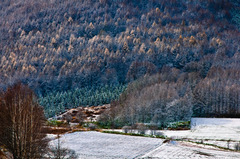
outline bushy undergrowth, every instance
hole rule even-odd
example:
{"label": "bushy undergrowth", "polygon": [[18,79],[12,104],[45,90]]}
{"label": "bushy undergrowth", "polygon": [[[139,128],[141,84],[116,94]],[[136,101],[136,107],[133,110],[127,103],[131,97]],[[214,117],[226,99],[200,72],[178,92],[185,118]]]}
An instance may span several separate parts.
{"label": "bushy undergrowth", "polygon": [[162,135],[149,135],[145,134],[133,133],[128,133],[113,131],[101,131],[104,133],[119,134],[123,135],[138,136],[146,137],[159,138],[165,139],[166,137]]}
{"label": "bushy undergrowth", "polygon": [[190,129],[190,121],[178,121],[176,122],[172,122],[167,125],[167,128],[173,130],[179,130],[186,129]]}
{"label": "bushy undergrowth", "polygon": [[62,121],[56,120],[52,119],[54,120],[47,120],[47,125],[50,126],[59,127],[64,125],[64,122]]}

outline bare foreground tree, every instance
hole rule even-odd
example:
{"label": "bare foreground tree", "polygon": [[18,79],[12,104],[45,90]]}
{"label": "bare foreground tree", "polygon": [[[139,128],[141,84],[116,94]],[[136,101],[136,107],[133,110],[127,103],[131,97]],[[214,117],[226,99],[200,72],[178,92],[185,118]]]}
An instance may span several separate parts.
{"label": "bare foreground tree", "polygon": [[48,139],[46,138],[46,134],[42,133],[42,127],[44,123],[44,116],[42,107],[40,107],[34,94],[32,90],[26,86],[21,84],[15,84],[14,86],[10,87],[3,93],[1,93],[0,100],[0,145],[7,149],[12,155],[14,159],[36,159],[43,158],[45,152],[48,145]]}
{"label": "bare foreground tree", "polygon": [[53,146],[50,146],[47,152],[45,159],[77,159],[78,157],[78,156],[75,151],[70,149],[61,147],[60,139],[60,135],[58,133],[57,138],[57,145]]}

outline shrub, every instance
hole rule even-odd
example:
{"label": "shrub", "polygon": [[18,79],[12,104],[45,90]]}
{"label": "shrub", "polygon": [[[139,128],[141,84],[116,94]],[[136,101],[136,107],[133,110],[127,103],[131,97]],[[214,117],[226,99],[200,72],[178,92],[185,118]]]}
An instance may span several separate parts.
{"label": "shrub", "polygon": [[76,154],[76,152],[74,150],[66,148],[61,147],[60,138],[59,133],[58,135],[58,141],[56,146],[50,146],[47,153],[46,159],[76,159],[78,158],[78,154]]}
{"label": "shrub", "polygon": [[148,128],[147,126],[142,123],[138,123],[137,125],[136,123],[136,128],[138,131],[138,133],[144,135],[145,133]]}
{"label": "shrub", "polygon": [[88,126],[89,129],[92,130],[96,130],[97,127],[96,124],[92,123],[89,123]]}
{"label": "shrub", "polygon": [[167,125],[167,128],[173,130],[177,130],[190,129],[190,121],[181,121],[177,122],[172,122]]}
{"label": "shrub", "polygon": [[123,132],[125,133],[129,133],[129,130],[131,134],[132,128],[131,126],[125,126],[123,127],[122,128]]}
{"label": "shrub", "polygon": [[236,151],[240,151],[240,142],[238,143],[236,143],[234,147]]}
{"label": "shrub", "polygon": [[65,123],[63,121],[55,120],[48,120],[47,123],[48,126],[54,126],[59,127],[63,125]]}
{"label": "shrub", "polygon": [[157,137],[161,138],[165,138],[165,136],[163,132],[157,131],[156,131],[154,135]]}

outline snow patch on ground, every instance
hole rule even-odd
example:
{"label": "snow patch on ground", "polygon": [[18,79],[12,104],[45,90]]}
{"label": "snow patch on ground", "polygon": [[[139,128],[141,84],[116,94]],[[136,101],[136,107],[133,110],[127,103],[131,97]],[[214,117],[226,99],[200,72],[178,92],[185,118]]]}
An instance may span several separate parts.
{"label": "snow patch on ground", "polygon": [[195,127],[195,129],[189,130],[177,131],[165,130],[161,131],[163,132],[165,136],[170,137],[176,139],[186,138],[195,139],[202,139],[221,140],[229,140],[240,141],[240,129],[228,127],[220,126],[198,126],[200,127]]}
{"label": "snow patch on ground", "polygon": [[192,118],[191,121],[191,129],[196,129],[198,127],[215,126],[220,126],[230,128],[240,129],[240,119],[236,118]]}
{"label": "snow patch on ground", "polygon": [[[61,142],[61,146],[67,148],[75,150],[78,155],[79,153],[79,159],[116,159],[139,159],[143,158],[170,159],[202,159],[200,158],[209,159],[236,159],[240,158],[240,153],[231,151],[222,150],[218,148],[206,145],[197,144],[184,141],[176,141],[170,140],[166,143],[163,143],[163,139],[156,138],[142,137],[130,136],[114,134],[108,134],[97,132],[89,131],[91,132],[78,132],[66,134],[62,135],[60,139]],[[51,142],[52,145],[57,144],[57,140],[56,139]],[[208,140],[208,142],[218,142],[213,140]],[[171,131],[172,135],[174,135],[174,132],[177,133],[177,131]],[[182,136],[185,131],[181,131]]]}
{"label": "snow patch on ground", "polygon": [[[126,158],[126,159],[135,158],[139,156],[143,155],[153,149],[161,145],[163,140],[162,139],[152,138],[140,137],[121,135],[112,134],[108,134],[97,132],[74,132],[76,133],[71,133],[63,135],[60,139],[62,145],[60,146],[67,148],[75,150],[78,155],[80,159],[100,159],[98,158],[104,159],[117,158],[121,159]],[[51,144],[56,144],[57,140],[53,140]]]}
{"label": "snow patch on ground", "polygon": [[240,119],[230,118],[192,118],[191,121],[191,130],[183,131],[174,131],[166,130],[162,131],[167,137],[178,138],[202,139],[219,140],[231,140],[240,141]]}
{"label": "snow patch on ground", "polygon": [[146,158],[146,159],[150,158],[165,159],[236,159],[240,158],[240,153],[228,151],[224,151],[213,149],[213,148],[209,146],[205,146],[203,147],[186,142],[178,142],[177,146],[176,144],[174,144],[168,143],[158,147],[158,148],[142,156],[142,158]]}
{"label": "snow patch on ground", "polygon": [[[75,150],[80,159],[118,159],[148,158],[171,159],[201,159],[199,158],[208,159],[236,159],[240,158],[240,152],[228,151],[211,146],[202,144],[191,143],[186,141],[199,142],[207,144],[211,144],[222,147],[233,149],[236,144],[240,141],[240,119],[221,119],[198,118],[193,126],[191,130],[174,131],[170,130],[156,130],[155,133],[164,134],[165,137],[171,138],[167,143],[163,143],[164,139],[131,136],[112,134],[108,134],[97,132],[76,132],[62,135],[60,139],[63,147],[69,148]],[[49,137],[54,140],[50,144],[57,144],[56,136],[51,135]],[[146,134],[150,134],[153,132],[147,129]],[[173,139],[182,139],[185,141],[174,141]],[[119,129],[117,130],[108,130],[113,131],[123,132]],[[133,133],[138,133],[138,130],[132,130]]]}

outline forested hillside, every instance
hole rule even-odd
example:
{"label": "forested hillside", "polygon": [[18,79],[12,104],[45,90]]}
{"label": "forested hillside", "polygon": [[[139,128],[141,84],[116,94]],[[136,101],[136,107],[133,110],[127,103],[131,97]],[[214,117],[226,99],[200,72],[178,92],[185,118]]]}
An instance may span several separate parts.
{"label": "forested hillside", "polygon": [[61,92],[54,92],[50,93],[43,97],[39,97],[39,104],[45,107],[45,116],[47,117],[51,117],[64,112],[68,109],[75,108],[79,106],[93,106],[108,104],[112,101],[117,100],[122,92],[126,89],[126,85],[106,85],[102,86],[88,86],[88,87],[72,89],[67,91]]}
{"label": "forested hillside", "polygon": [[[195,63],[196,64],[192,64],[192,71],[182,71],[176,68],[164,67],[158,74],[141,78],[129,84],[126,91],[121,95],[119,100],[112,102],[110,111],[101,116],[100,124],[115,127],[120,127],[126,125],[133,125],[137,123],[151,123],[160,127],[167,127],[170,122],[183,121],[189,121],[192,116],[199,117],[240,117],[240,81],[239,83],[240,71],[238,66],[235,70],[236,65],[223,69],[223,66],[213,64],[206,77],[202,79],[199,65]],[[225,61],[229,63],[234,63],[234,61]]]}
{"label": "forested hillside", "polygon": [[[98,87],[105,85],[119,85],[128,83],[140,78],[152,77],[156,74],[160,75],[167,70],[164,85],[154,85],[148,90],[161,91],[170,87],[169,91],[177,91],[174,96],[170,94],[169,98],[188,102],[189,92],[195,92],[199,98],[197,102],[206,102],[197,106],[203,105],[208,106],[212,101],[207,102],[204,97],[210,95],[198,93],[214,87],[215,91],[211,89],[210,94],[220,93],[217,89],[225,90],[239,97],[239,90],[235,90],[239,87],[240,37],[240,0],[234,0],[115,0],[37,0],[1,0],[0,9],[0,87],[4,89],[10,84],[19,81],[26,83],[41,97],[47,97],[53,92],[62,92],[82,88]],[[186,85],[185,91],[178,93]],[[184,85],[176,84],[180,80]],[[219,96],[220,103],[226,103],[221,101]]]}

